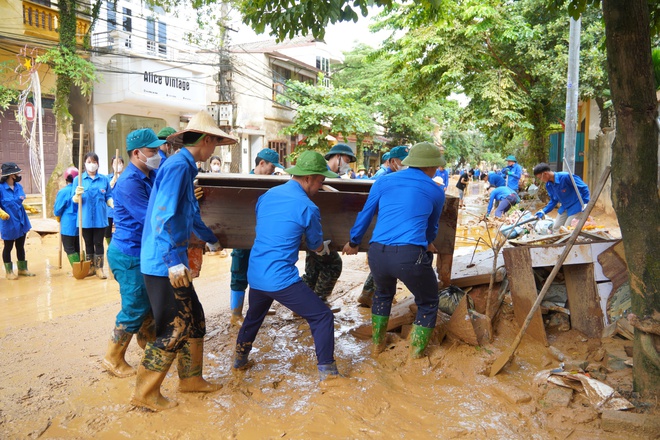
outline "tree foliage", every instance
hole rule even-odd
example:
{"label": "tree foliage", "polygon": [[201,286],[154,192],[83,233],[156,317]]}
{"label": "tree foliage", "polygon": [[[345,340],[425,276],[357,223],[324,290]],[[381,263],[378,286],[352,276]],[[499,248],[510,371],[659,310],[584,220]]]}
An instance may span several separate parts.
{"label": "tree foliage", "polygon": [[359,149],[365,137],[374,134],[374,122],[368,107],[360,103],[357,99],[357,91],[353,89],[326,87],[322,85],[314,85],[293,80],[286,82],[286,95],[278,95],[278,101],[289,103],[293,101],[296,113],[292,124],[284,129],[283,133],[289,135],[303,134],[306,138],[298,150],[310,149],[326,152],[329,148],[327,136],[340,134],[345,138],[351,135],[355,135],[357,139],[357,145]]}

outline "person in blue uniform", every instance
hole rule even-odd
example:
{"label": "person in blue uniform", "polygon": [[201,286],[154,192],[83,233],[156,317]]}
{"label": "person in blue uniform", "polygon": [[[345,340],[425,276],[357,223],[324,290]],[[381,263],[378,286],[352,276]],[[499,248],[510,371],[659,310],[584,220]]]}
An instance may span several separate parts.
{"label": "person in blue uniform", "polygon": [[[231,268],[230,295],[231,320],[230,323],[234,325],[242,321],[243,317],[242,312],[244,304],[245,291],[248,285],[248,279],[247,277],[250,254],[251,249],[234,249],[231,254],[232,259]],[[255,168],[249,173],[256,175],[272,175],[276,168],[281,169],[285,168],[279,162],[279,154],[274,150],[266,148],[258,152],[255,162]]]}
{"label": "person in blue uniform", "polygon": [[445,192],[431,179],[442,160],[440,149],[426,141],[413,146],[403,163],[408,169],[386,176],[374,183],[364,207],[358,215],[350,233],[350,240],[342,249],[347,255],[355,254],[373,218],[377,214],[377,222],[372,234],[368,256],[376,287],[372,309],[372,330],[373,352],[377,356],[385,347],[387,326],[398,279],[401,280],[413,294],[418,308],[410,335],[410,354],[412,358],[420,358],[427,346],[436,323],[438,304],[438,278],[432,266],[433,253],[437,252],[433,243],[437,235],[439,220],[445,200]]}
{"label": "person in blue uniform", "polygon": [[[124,159],[120,156],[113,156],[112,161],[112,165],[113,173],[106,175],[110,183],[111,191],[115,187],[117,180],[123,171],[125,166]],[[114,208],[108,207],[107,211],[108,215],[108,226],[106,227],[104,236],[107,244],[111,244],[110,243],[112,239],[112,235],[114,220]]]}
{"label": "person in blue uniform", "polygon": [[78,205],[72,201],[75,189],[73,181],[79,174],[78,168],[70,167],[65,170],[63,177],[67,183],[65,187],[58,191],[53,210],[60,224],[60,232],[62,240],[62,246],[72,267],[74,263],[80,262],[80,251],[78,219]]}
{"label": "person in blue uniform", "polygon": [[507,162],[507,166],[502,169],[501,174],[506,178],[507,186],[515,192],[517,193],[519,188],[519,182],[523,172],[522,167],[518,164],[515,156],[510,155],[505,159]]}
{"label": "person in blue uniform", "polygon": [[494,187],[489,187],[490,192],[489,202],[485,216],[489,216],[496,201],[498,202],[496,210],[494,214],[496,218],[499,218],[513,206],[515,206],[520,200],[515,192],[506,186],[503,186],[492,189]]}
{"label": "person in blue uniform", "polygon": [[91,259],[90,275],[94,274],[101,279],[107,278],[103,271],[104,261],[104,247],[103,243],[105,231],[108,224],[107,207],[113,208],[110,183],[106,176],[98,173],[98,156],[93,152],[88,152],[84,158],[86,171],[75,178],[73,184],[76,188],[72,200],[77,204],[82,200],[82,214],[79,209],[79,215],[82,215],[83,236],[85,243],[86,258]]}
{"label": "person in blue uniform", "polygon": [[506,186],[506,182],[504,178],[503,178],[501,174],[495,171],[485,172],[480,176],[480,180],[484,181],[489,183],[489,187],[499,188],[498,187]]}
{"label": "person in blue uniform", "polygon": [[[23,205],[26,195],[20,182],[23,177],[19,174],[23,171],[13,162],[2,163],[0,182],[0,235],[5,243],[2,254],[7,280],[15,280],[20,276],[35,276],[28,269],[25,253],[25,243],[27,232],[32,228],[26,210]],[[14,245],[16,248],[18,276],[13,272],[11,256]]]}
{"label": "person in blue uniform", "polygon": [[442,183],[440,185],[446,193],[448,187],[449,179],[449,173],[446,169],[446,162],[443,158],[441,163],[438,167],[434,174],[434,180],[438,183],[437,179],[438,177],[442,179]]}
{"label": "person in blue uniform", "polygon": [[129,156],[129,164],[117,180],[113,190],[113,197],[115,209],[115,234],[107,250],[108,264],[120,288],[121,310],[116,316],[115,325],[102,364],[109,373],[117,377],[128,377],[136,374],[136,370],[125,361],[125,353],[134,334],[138,333],[151,313],[149,300],[140,267],[140,259],[141,241],[149,198],[158,168],[161,160],[158,154],[159,148],[165,141],[158,139],[153,129],[147,128],[133,131],[126,136],[126,149]]}
{"label": "person in blue uniform", "polygon": [[[162,140],[167,141],[159,147],[158,153],[161,158],[161,166],[165,162],[168,157],[172,155],[175,149],[173,144],[166,139],[177,132],[174,128],[167,126],[169,127],[165,127],[158,132],[157,137]],[[181,146],[177,146],[176,150],[177,149]]]}
{"label": "person in blue uniform", "polygon": [[379,169],[375,172],[371,178],[373,180],[375,180],[384,175],[388,174],[390,171],[389,160],[390,162],[390,153],[388,152],[384,154],[383,153],[382,159],[381,157],[382,163]]}
{"label": "person in blue uniform", "polygon": [[218,251],[220,247],[219,241],[208,227],[203,223],[194,190],[194,181],[197,174],[196,162],[208,160],[217,146],[233,144],[237,140],[218,128],[210,114],[202,110],[193,116],[184,130],[168,137],[168,141],[183,146],[178,153],[169,157],[163,166],[159,168],[152,189],[146,213],[140,253],[140,265],[156,325],[156,340],[147,343],[137,374],[136,385],[131,404],[157,411],[174,407],[178,404],[162,396],[160,387],[174,360],[178,355],[179,390],[183,392],[213,392],[220,386],[208,382],[202,377],[204,337],[206,333],[204,311],[193,286],[187,252],[191,233],[204,240],[211,251]]}
{"label": "person in blue uniform", "polygon": [[536,216],[541,219],[555,208],[559,203],[558,215],[553,224],[552,228],[553,232],[557,232],[560,228],[566,224],[570,225],[573,219],[578,218],[582,212],[583,208],[590,200],[590,193],[588,187],[579,176],[573,175],[578,192],[577,193],[568,172],[555,172],[551,170],[549,165],[545,163],[540,163],[533,168],[534,176],[545,184],[550,200],[544,208],[536,213]]}
{"label": "person in blue uniform", "polygon": [[249,262],[248,279],[250,286],[248,311],[237,338],[236,349],[233,367],[239,369],[247,367],[249,354],[264,319],[273,301],[277,301],[305,319],[309,324],[315,345],[320,380],[339,375],[334,357],[334,321],[332,312],[301,278],[296,267],[301,240],[304,235],[308,248],[321,255],[329,254],[329,240],[324,242],[319,209],[311,200],[321,187],[326,177],[338,177],[335,173],[329,170],[323,156],[313,150],[301,153],[295,166],[285,170],[294,177],[286,183],[272,188],[258,199],[256,207],[256,235]]}

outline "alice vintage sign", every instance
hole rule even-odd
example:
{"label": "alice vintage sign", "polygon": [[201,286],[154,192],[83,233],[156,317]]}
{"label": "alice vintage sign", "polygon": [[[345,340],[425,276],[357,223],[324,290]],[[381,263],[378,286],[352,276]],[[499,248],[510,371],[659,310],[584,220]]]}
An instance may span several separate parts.
{"label": "alice vintage sign", "polygon": [[158,75],[157,73],[145,71],[144,73],[143,80],[146,84],[147,83],[162,85],[166,87],[178,89],[186,91],[190,89],[190,81],[185,79],[178,78],[169,76]]}

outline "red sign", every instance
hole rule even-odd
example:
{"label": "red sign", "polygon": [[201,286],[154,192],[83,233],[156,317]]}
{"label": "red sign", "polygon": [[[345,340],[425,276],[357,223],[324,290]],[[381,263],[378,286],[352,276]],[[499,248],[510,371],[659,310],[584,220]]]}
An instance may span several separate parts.
{"label": "red sign", "polygon": [[24,114],[28,122],[33,122],[36,116],[36,111],[35,107],[32,103],[28,102],[27,102],[24,109]]}

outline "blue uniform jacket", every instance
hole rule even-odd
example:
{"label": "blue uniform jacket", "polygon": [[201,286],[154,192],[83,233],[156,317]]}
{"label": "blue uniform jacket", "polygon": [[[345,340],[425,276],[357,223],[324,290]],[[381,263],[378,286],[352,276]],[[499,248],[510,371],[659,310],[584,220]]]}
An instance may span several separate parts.
{"label": "blue uniform jacket", "polygon": [[490,172],[488,175],[488,181],[490,185],[491,186],[497,188],[504,186],[506,186],[506,182],[502,176],[501,174],[494,172]]}
{"label": "blue uniform jacket", "polygon": [[320,212],[318,208],[309,198],[299,183],[293,179],[286,183],[270,189],[258,199],[256,207],[256,235],[250,256],[248,268],[248,282],[251,287],[272,293],[286,288],[302,280],[296,265],[302,237],[304,235],[308,249],[318,249],[323,243]]}
{"label": "blue uniform jacket", "polygon": [[371,178],[372,180],[376,180],[379,179],[379,178],[391,173],[391,168],[385,166],[381,166],[381,167]]}
{"label": "blue uniform jacket", "polygon": [[13,189],[5,182],[0,185],[0,207],[11,217],[7,220],[0,220],[0,235],[3,240],[15,240],[27,234],[31,227],[30,221],[23,205],[26,196],[20,183],[15,182]]}
{"label": "blue uniform jacket", "polygon": [[217,243],[218,240],[210,229],[202,221],[197,200],[194,195],[194,180],[197,174],[197,168],[193,156],[186,148],[182,148],[177,155],[170,156],[164,166],[159,167],[149,200],[145,220],[140,257],[142,274],[164,277],[168,276],[168,268],[181,264],[189,267],[187,249],[191,233],[208,243]]}
{"label": "blue uniform jacket", "polygon": [[[111,188],[107,176],[103,175],[97,173],[93,178],[88,175],[86,171],[82,173],[82,185],[84,189],[82,196],[82,204],[83,228],[104,228],[108,226],[107,201],[112,198],[111,193]],[[78,181],[79,175],[73,181],[73,187],[79,186]]]}
{"label": "blue uniform jacket", "polygon": [[502,172],[503,176],[508,177],[507,184],[508,187],[517,193],[518,191],[518,184],[520,179],[522,175],[522,167],[517,163],[515,163],[511,166],[503,167]]}
{"label": "blue uniform jacket", "polygon": [[500,201],[504,199],[511,194],[515,194],[515,192],[506,186],[502,186],[492,190],[490,195],[489,202],[486,215],[490,215],[495,200]]}
{"label": "blue uniform jacket", "polygon": [[115,214],[114,218],[115,232],[111,242],[124,254],[134,257],[140,257],[141,242],[149,199],[156,175],[155,171],[150,170],[148,177],[131,162],[118,179],[113,190],[113,198],[115,206]]}
{"label": "blue uniform jacket", "polygon": [[426,246],[435,240],[438,230],[438,223],[445,200],[444,190],[418,168],[409,168],[386,176],[376,181],[371,188],[368,198],[362,210],[358,215],[350,233],[350,241],[359,245],[375,214],[379,214],[370,242],[375,242],[386,245],[415,245]]}
{"label": "blue uniform jacket", "polygon": [[75,187],[73,184],[69,184],[60,190],[57,194],[54,206],[54,215],[60,217],[60,226],[62,235],[73,236],[78,236],[78,205],[71,200],[75,192]]}
{"label": "blue uniform jacket", "polygon": [[[578,196],[572,184],[570,176],[568,172],[554,172],[554,182],[546,182],[546,189],[551,201],[543,208],[543,212],[547,214],[552,211],[557,204],[562,203],[557,213],[561,214],[566,211],[569,216],[580,213],[582,209]],[[578,175],[574,175],[574,179],[585,206],[589,201],[590,197],[590,193],[587,186]]]}
{"label": "blue uniform jacket", "polygon": [[445,169],[441,171],[440,170],[436,170],[434,177],[438,177],[438,176],[442,178],[444,183],[440,186],[446,191],[447,190],[449,181],[449,173],[447,169]]}

